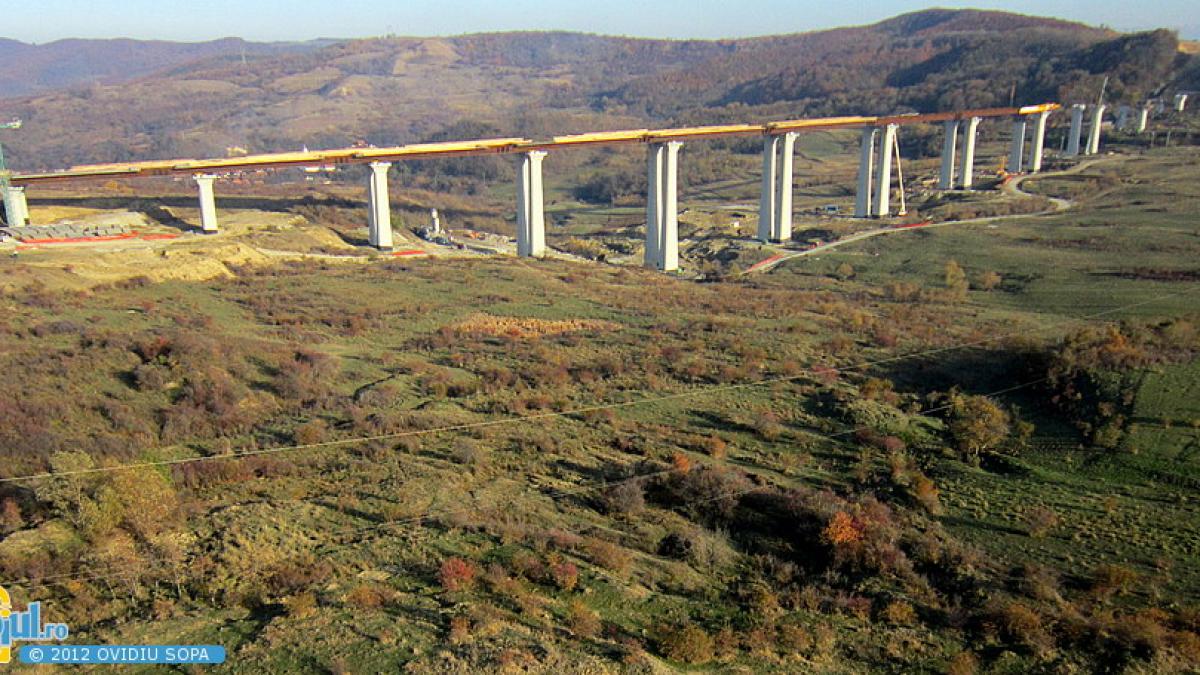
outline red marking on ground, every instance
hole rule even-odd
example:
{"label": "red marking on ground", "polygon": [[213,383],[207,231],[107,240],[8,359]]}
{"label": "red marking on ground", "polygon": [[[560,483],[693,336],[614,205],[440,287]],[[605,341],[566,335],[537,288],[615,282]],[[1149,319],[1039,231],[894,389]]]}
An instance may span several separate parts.
{"label": "red marking on ground", "polygon": [[169,240],[178,238],[180,234],[160,233],[145,233],[138,236],[143,240]]}
{"label": "red marking on ground", "polygon": [[405,256],[427,255],[427,252],[422,250],[417,250],[413,250],[395,251],[391,255],[396,257]]}
{"label": "red marking on ground", "polygon": [[746,270],[749,272],[754,271],[762,267],[770,264],[782,258],[784,256],[781,254],[777,254],[770,257],[751,266]]}
{"label": "red marking on ground", "polygon": [[899,224],[893,227],[895,229],[904,229],[925,227],[934,224],[930,221],[926,220],[927,221],[923,221],[915,223]]}
{"label": "red marking on ground", "polygon": [[60,238],[52,238],[30,239],[22,240],[26,244],[35,244],[39,245],[48,244],[81,243],[111,241],[131,239],[137,237],[137,233],[129,233],[120,235],[111,235],[92,237]]}

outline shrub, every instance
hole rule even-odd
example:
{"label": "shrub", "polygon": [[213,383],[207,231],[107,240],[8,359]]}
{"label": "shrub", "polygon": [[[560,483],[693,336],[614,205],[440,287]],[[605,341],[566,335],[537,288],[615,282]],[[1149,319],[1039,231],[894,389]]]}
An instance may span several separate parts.
{"label": "shrub", "polygon": [[895,600],[888,603],[881,612],[881,617],[889,623],[901,626],[913,625],[917,620],[917,616],[913,607],[908,603],[901,600]]}
{"label": "shrub", "polygon": [[950,418],[949,430],[959,450],[969,458],[976,458],[984,451],[995,447],[1006,439],[1010,432],[1010,415],[986,396],[964,395],[955,393],[950,396]]}
{"label": "shrub", "polygon": [[387,596],[383,589],[373,585],[365,584],[354,587],[348,594],[345,599],[346,604],[361,609],[377,609],[385,603]]}
{"label": "shrub", "polygon": [[969,651],[962,651],[957,654],[951,659],[947,665],[946,671],[947,675],[974,675],[978,672],[979,666],[979,662],[977,657]]}
{"label": "shrub", "polygon": [[939,492],[933,481],[923,474],[917,474],[914,479],[912,489],[914,499],[926,509],[930,513],[936,515],[942,512],[939,496]]}
{"label": "shrub", "polygon": [[1034,538],[1042,538],[1046,536],[1055,528],[1059,525],[1060,519],[1055,511],[1045,506],[1034,506],[1026,511],[1024,515],[1029,535]]}
{"label": "shrub", "polygon": [[1092,576],[1091,591],[1099,597],[1108,598],[1115,594],[1124,595],[1138,578],[1137,573],[1130,568],[1115,564],[1102,564],[1093,569]]}
{"label": "shrub", "polygon": [[308,592],[303,592],[287,599],[286,604],[288,614],[293,617],[298,618],[302,618],[313,614],[316,610],[317,603],[315,594]]}
{"label": "shrub", "polygon": [[628,550],[616,544],[599,539],[588,539],[583,546],[584,553],[591,562],[599,567],[618,574],[624,574],[628,571],[632,563],[632,556]]}
{"label": "shrub", "polygon": [[455,443],[451,453],[452,459],[457,463],[470,466],[480,466],[484,464],[486,459],[486,455],[482,449],[472,440],[468,438],[459,438]]}
{"label": "shrub", "polygon": [[991,291],[998,287],[1002,281],[1002,276],[994,271],[985,271],[979,276],[978,283],[978,289],[985,291]]}
{"label": "shrub", "polygon": [[550,564],[549,570],[551,578],[556,586],[563,591],[569,591],[574,590],[578,583],[579,577],[579,572],[576,565],[568,561]]}
{"label": "shrub", "polygon": [[294,442],[300,445],[309,445],[323,442],[326,438],[328,430],[328,425],[323,419],[315,419],[298,426],[293,432],[293,438]]}
{"label": "shrub", "polygon": [[663,629],[658,642],[660,651],[666,658],[690,664],[703,664],[713,659],[715,645],[712,637],[703,629],[694,625],[688,625],[683,627]]}
{"label": "shrub", "polygon": [[580,600],[576,599],[568,606],[566,617],[567,627],[577,636],[584,639],[594,638],[600,631],[601,623],[599,615]]}
{"label": "shrub", "polygon": [[452,592],[470,589],[474,584],[478,571],[477,567],[473,563],[458,557],[452,557],[445,560],[440,566],[438,575],[439,583],[447,590]]}
{"label": "shrub", "polygon": [[471,632],[471,621],[469,617],[462,615],[457,615],[452,618],[450,622],[448,638],[451,644],[461,644],[465,642],[469,639]]}
{"label": "shrub", "polygon": [[644,488],[641,480],[635,479],[628,479],[617,483],[605,490],[601,497],[601,505],[605,513],[612,514],[634,514],[644,509],[645,505]]}

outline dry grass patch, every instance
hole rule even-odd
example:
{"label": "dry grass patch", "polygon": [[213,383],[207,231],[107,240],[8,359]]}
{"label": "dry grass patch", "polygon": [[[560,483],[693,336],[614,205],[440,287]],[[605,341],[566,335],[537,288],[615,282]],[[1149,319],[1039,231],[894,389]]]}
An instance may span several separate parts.
{"label": "dry grass patch", "polygon": [[619,328],[619,324],[603,320],[585,319],[549,320],[544,319],[494,316],[483,313],[478,313],[448,327],[452,331],[461,335],[500,337],[523,339],[532,339],[548,336],[579,332],[588,332],[611,331]]}

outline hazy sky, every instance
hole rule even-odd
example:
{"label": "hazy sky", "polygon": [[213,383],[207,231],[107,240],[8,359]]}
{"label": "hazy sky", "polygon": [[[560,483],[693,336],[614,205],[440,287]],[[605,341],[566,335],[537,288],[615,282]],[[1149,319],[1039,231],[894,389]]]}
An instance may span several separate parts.
{"label": "hazy sky", "polygon": [[[234,36],[255,40],[300,40],[321,37],[358,37],[390,34],[424,36],[522,29],[558,29],[648,37],[695,38],[735,37],[795,32],[866,23],[930,6],[930,2],[899,0],[850,1],[714,0],[594,0],[588,2],[543,0],[457,1],[399,0],[0,0],[0,35],[28,42],[45,42],[66,37],[127,37],[192,41]],[[1200,0],[1038,0],[1010,0],[1006,2],[968,2],[960,6],[990,8],[1070,19],[1127,30],[1161,27],[1179,29],[1184,37],[1200,37]]]}

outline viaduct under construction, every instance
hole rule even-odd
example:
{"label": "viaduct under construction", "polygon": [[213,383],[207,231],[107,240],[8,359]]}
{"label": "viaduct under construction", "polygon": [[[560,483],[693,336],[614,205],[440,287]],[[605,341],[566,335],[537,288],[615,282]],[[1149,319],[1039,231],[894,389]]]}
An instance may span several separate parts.
{"label": "viaduct under construction", "polygon": [[[893,156],[898,157],[897,130],[904,125],[940,123],[945,127],[939,186],[942,190],[971,189],[973,182],[977,127],[984,118],[1011,118],[1009,173],[1038,172],[1042,167],[1047,118],[1062,106],[1048,103],[1031,106],[889,116],[856,116],[650,130],[643,129],[560,136],[545,140],[498,138],[374,148],[354,148],[255,155],[223,159],[188,159],[78,166],[63,171],[13,175],[3,195],[8,224],[25,225],[30,221],[24,192],[26,188],[54,182],[189,174],[198,186],[201,230],[211,234],[219,229],[213,185],[221,172],[272,168],[368,164],[369,244],[383,251],[393,246],[387,172],[395,161],[502,154],[516,155],[519,162],[517,194],[517,250],[519,256],[540,257],[546,253],[542,166],[548,153],[588,146],[644,144],[648,147],[646,219],[644,265],[667,272],[678,269],[677,181],[679,154],[683,142],[731,136],[760,135],[764,137],[762,184],[757,237],[764,242],[788,241],[792,235],[793,157],[797,134],[809,131],[862,128],[855,217],[889,217],[894,168]],[[1067,156],[1098,153],[1105,105],[1072,106],[1066,151]],[[1085,114],[1089,113],[1087,138],[1083,138]]]}

